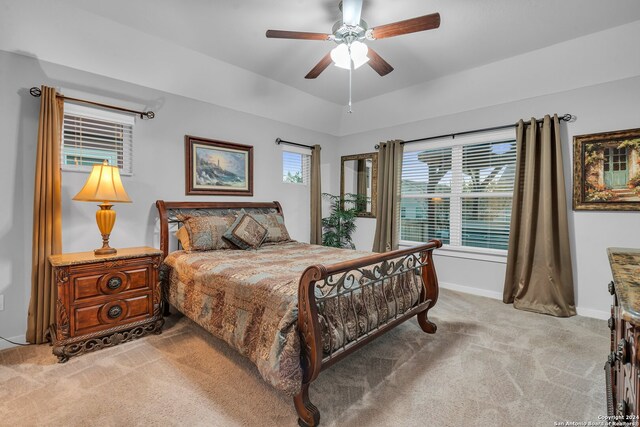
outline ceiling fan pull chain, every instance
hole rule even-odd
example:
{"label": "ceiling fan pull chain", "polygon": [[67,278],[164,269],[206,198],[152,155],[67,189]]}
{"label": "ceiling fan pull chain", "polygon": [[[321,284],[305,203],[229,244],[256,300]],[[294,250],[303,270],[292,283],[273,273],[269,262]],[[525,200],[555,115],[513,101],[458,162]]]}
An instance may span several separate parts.
{"label": "ceiling fan pull chain", "polygon": [[352,78],[353,66],[353,62],[351,58],[351,49],[349,45],[349,65],[350,63],[349,70],[349,96],[348,109],[348,113],[352,113]]}

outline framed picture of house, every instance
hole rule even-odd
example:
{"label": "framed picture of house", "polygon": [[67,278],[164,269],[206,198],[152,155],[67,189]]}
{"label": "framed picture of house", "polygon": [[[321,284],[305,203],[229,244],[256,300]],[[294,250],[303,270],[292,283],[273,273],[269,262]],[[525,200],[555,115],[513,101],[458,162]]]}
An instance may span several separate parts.
{"label": "framed picture of house", "polygon": [[226,195],[253,196],[253,147],[229,142],[207,139],[185,135],[185,169],[186,173],[185,184],[187,195]]}
{"label": "framed picture of house", "polygon": [[574,210],[640,210],[640,128],[618,131],[574,136],[574,155],[573,206]]}

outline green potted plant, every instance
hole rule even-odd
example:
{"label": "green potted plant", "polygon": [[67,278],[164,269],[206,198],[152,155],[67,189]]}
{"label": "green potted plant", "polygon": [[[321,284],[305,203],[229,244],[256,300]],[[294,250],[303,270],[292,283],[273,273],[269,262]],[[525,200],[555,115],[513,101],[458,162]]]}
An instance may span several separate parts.
{"label": "green potted plant", "polygon": [[323,197],[330,201],[330,215],[322,219],[323,231],[322,245],[326,246],[351,249],[355,249],[351,236],[356,228],[355,220],[364,199],[366,205],[366,196],[354,194],[347,194],[343,197],[338,196],[327,193],[323,193]]}

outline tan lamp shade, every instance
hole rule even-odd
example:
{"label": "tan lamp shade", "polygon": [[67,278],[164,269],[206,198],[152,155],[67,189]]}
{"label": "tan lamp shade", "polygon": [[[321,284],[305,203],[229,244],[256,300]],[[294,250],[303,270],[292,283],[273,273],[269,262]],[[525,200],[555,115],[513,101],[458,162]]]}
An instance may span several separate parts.
{"label": "tan lamp shade", "polygon": [[124,188],[121,179],[118,167],[109,165],[106,159],[102,164],[95,164],[84,186],[73,198],[73,200],[80,201],[117,202],[132,203]]}
{"label": "tan lamp shade", "polygon": [[96,213],[96,221],[102,236],[103,243],[102,247],[93,251],[97,255],[112,255],[118,252],[109,246],[109,237],[114,225],[116,217],[115,211],[111,210],[112,206],[110,202],[121,202],[130,203],[131,201],[123,187],[118,168],[117,166],[110,166],[106,160],[101,164],[94,165],[92,170],[84,186],[80,191],[73,199],[79,201],[92,201],[103,202],[99,205],[100,209]]}

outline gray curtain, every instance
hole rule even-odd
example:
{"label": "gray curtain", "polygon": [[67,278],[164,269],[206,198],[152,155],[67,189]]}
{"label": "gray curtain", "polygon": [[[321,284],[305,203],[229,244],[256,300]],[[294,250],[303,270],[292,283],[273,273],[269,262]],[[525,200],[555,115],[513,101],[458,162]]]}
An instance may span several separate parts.
{"label": "gray curtain", "polygon": [[574,298],[572,267],[567,219],[567,209],[559,121],[557,115],[551,118],[547,114],[540,125],[533,118],[526,124],[521,120],[517,125],[517,162],[511,221],[509,246],[503,298],[504,303],[513,303],[514,308],[562,317],[572,316],[576,314]]}
{"label": "gray curtain", "polygon": [[320,145],[314,145],[311,153],[310,202],[310,213],[311,217],[310,230],[310,243],[320,245],[322,244],[322,216],[321,183],[321,168]]}
{"label": "gray curtain", "polygon": [[60,144],[63,113],[63,101],[58,97],[55,88],[42,86],[41,93],[35,176],[32,247],[32,278],[26,337],[27,342],[38,344],[45,342],[49,326],[55,322],[56,292],[56,285],[48,259],[48,255],[60,253],[62,248],[61,227],[61,182],[60,159]]}
{"label": "gray curtain", "polygon": [[399,219],[400,185],[403,149],[402,141],[398,140],[381,143],[378,152],[378,182],[376,216],[376,227],[373,246],[373,252],[384,252],[397,249],[399,240]]}

